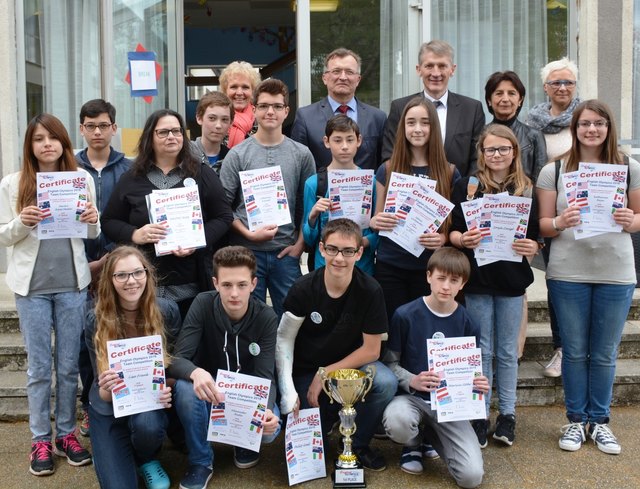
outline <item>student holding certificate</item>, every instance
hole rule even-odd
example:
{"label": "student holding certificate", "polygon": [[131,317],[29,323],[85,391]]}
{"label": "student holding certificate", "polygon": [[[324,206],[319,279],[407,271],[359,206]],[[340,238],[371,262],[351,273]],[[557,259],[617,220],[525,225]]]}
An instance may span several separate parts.
{"label": "student holding certificate", "polygon": [[[513,444],[515,437],[515,415],[518,357],[518,340],[525,290],[532,283],[534,278],[527,258],[517,262],[502,260],[479,266],[473,250],[479,246],[482,236],[478,227],[468,230],[460,203],[490,194],[507,193],[514,196],[532,197],[533,185],[522,169],[518,141],[514,133],[506,126],[491,124],[482,132],[478,144],[478,184],[471,188],[468,177],[461,179],[454,188],[452,199],[456,206],[453,212],[453,223],[449,238],[452,244],[465,252],[471,264],[471,275],[465,290],[465,306],[470,316],[480,327],[480,347],[482,351],[483,372],[489,379],[493,379],[493,356],[496,363],[496,381],[499,386],[499,414],[493,438],[509,446]],[[533,257],[538,251],[537,239],[538,232],[537,213],[534,199],[530,214],[525,238],[514,240],[512,248],[515,253],[524,257]],[[481,448],[487,447],[488,420],[477,420],[473,422]],[[487,413],[489,413],[490,393],[485,397]]]}
{"label": "student holding certificate", "polygon": [[[114,417],[112,402],[112,391],[121,381],[115,363],[107,356],[107,342],[111,340],[160,335],[163,339],[163,369],[169,365],[170,358],[167,352],[167,339],[176,336],[180,328],[180,316],[175,302],[155,297],[156,281],[152,265],[138,249],[130,246],[121,246],[112,251],[107,258],[99,281],[95,309],[87,315],[86,339],[96,380],[91,387],[89,413],[95,469],[101,488],[125,489],[138,487],[138,474],[143,478],[148,489],[169,489],[170,480],[156,457],[165,438],[168,419],[164,409],[149,411],[122,417]],[[168,408],[171,402],[171,388],[167,386],[161,392],[158,400]]]}
{"label": "student holding certificate", "polygon": [[[21,171],[5,176],[0,184],[0,245],[14,248],[9,256],[6,278],[8,286],[15,294],[21,332],[28,352],[27,391],[29,406],[29,421],[32,438],[30,472],[35,475],[51,475],[54,471],[52,452],[67,458],[69,464],[79,466],[91,463],[91,454],[79,444],[75,434],[76,422],[76,406],[80,337],[84,324],[86,294],[91,278],[82,238],[38,239],[38,226],[45,218],[52,220],[51,208],[36,206],[36,196],[49,193],[36,188],[37,174],[43,172],[81,171],[83,178],[78,178],[87,200],[83,211],[78,215],[78,221],[86,225],[88,238],[96,238],[100,233],[93,181],[85,170],[78,170],[69,136],[60,120],[49,114],[40,114],[30,121],[26,130],[23,148],[23,166]],[[55,331],[56,382],[55,411],[56,439],[52,446],[51,412],[50,408],[53,372],[51,330]]]}
{"label": "student holding certificate", "polygon": [[[546,165],[538,178],[537,193],[540,203],[540,226],[543,236],[552,238],[551,253],[546,275],[548,288],[556,312],[563,349],[562,366],[566,413],[569,423],[565,425],[559,443],[561,450],[578,451],[588,435],[600,450],[609,454],[620,454],[621,447],[609,426],[611,403],[617,352],[625,322],[629,311],[636,280],[633,249],[630,233],[640,231],[640,164],[619,152],[614,117],[609,107],[597,100],[588,100],[578,105],[574,111],[570,126],[573,143],[570,151],[556,174],[555,165]],[[628,165],[627,189],[624,195],[624,207],[617,208],[612,214],[614,222],[622,227],[622,232],[609,232],[577,240],[572,229],[581,223],[580,208],[567,205],[566,193],[562,190],[562,175],[577,170],[581,162]]]}
{"label": "student holding certificate", "polygon": [[[396,213],[383,213],[385,202],[389,189],[389,182],[392,172],[419,176],[435,180],[437,193],[449,200],[453,183],[461,177],[454,165],[447,162],[442,140],[438,115],[433,104],[421,97],[416,97],[409,102],[404,109],[397,132],[393,153],[389,162],[380,166],[376,174],[376,191],[378,196],[375,215],[371,221],[371,227],[378,231],[388,231],[397,226],[399,220]],[[420,236],[419,241],[425,250],[418,258],[386,237],[379,237],[375,274],[376,278],[383,288],[387,314],[390,319],[398,307],[417,298],[429,294],[429,286],[424,279],[427,262],[433,252],[448,242],[448,230],[450,219],[446,219],[438,233],[425,233]]]}
{"label": "student holding certificate", "polygon": [[[137,147],[137,156],[130,170],[122,176],[116,185],[102,217],[103,231],[111,241],[123,244],[134,244],[140,246],[157,269],[159,281],[158,295],[176,301],[184,318],[193,299],[199,292],[211,289],[210,258],[229,228],[232,218],[231,210],[225,199],[224,190],[216,173],[196,156],[185,139],[185,126],[181,115],[169,109],[161,109],[150,115],[146,122]],[[168,254],[157,257],[153,246],[167,236],[167,229],[160,223],[151,223],[146,196],[155,190],[163,190],[197,185],[200,199],[199,204],[207,246],[203,248],[181,248]]]}

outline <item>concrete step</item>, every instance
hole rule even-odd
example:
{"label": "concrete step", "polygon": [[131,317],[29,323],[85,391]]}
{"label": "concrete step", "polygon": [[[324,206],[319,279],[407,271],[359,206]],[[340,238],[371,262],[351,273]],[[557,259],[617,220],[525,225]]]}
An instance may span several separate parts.
{"label": "concrete step", "polygon": [[18,332],[0,333],[0,371],[11,371],[26,370],[27,366],[27,358],[26,351],[21,333]]}
{"label": "concrete step", "polygon": [[15,307],[15,303],[11,303],[7,301],[0,301],[0,334],[4,333],[8,333],[19,332],[19,325],[17,312]]}

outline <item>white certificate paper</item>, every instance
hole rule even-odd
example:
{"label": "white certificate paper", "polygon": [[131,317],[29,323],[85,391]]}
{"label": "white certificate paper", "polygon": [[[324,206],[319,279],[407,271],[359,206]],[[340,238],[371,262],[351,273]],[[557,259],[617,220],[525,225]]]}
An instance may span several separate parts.
{"label": "white certificate paper", "polygon": [[157,256],[165,255],[179,249],[198,248],[206,246],[203,218],[199,193],[197,185],[163,190],[155,190],[150,194],[146,196],[150,219],[150,223],[163,225],[167,231],[165,238],[154,245]]}
{"label": "white certificate paper", "polygon": [[[380,231],[378,235],[387,237],[418,258],[426,249],[419,243],[419,237],[426,233],[436,233],[453,208],[453,204],[430,188],[418,183],[411,191],[408,197],[400,203],[395,212],[398,221],[395,227],[389,231]],[[388,194],[385,210],[389,200]]]}
{"label": "white certificate paper", "polygon": [[582,228],[586,231],[609,232],[622,232],[622,226],[615,223],[613,216],[615,209],[624,207],[627,185],[627,165],[618,165],[580,162],[578,172],[578,185],[588,186],[588,211],[583,213],[581,209]]}
{"label": "white certificate paper", "polygon": [[[428,366],[429,370],[434,370],[434,353],[437,351],[455,351],[476,348],[476,338],[473,336],[469,336],[465,337],[455,337],[445,338],[447,337],[431,338],[427,339],[427,352]],[[437,404],[437,399],[436,392],[434,391],[430,393],[430,400],[432,409],[435,409]]]}
{"label": "white certificate paper", "polygon": [[437,181],[426,178],[412,175],[408,175],[395,172],[392,172],[389,181],[388,191],[386,196],[384,208],[383,212],[388,213],[396,213],[398,206],[405,202],[406,198],[411,197],[414,188],[419,188],[420,185],[425,186],[435,191]]}
{"label": "white certificate paper", "polygon": [[112,391],[112,398],[114,418],[165,408],[158,400],[159,395],[166,385],[164,368],[162,339],[160,335],[148,336],[107,341],[107,350],[109,361],[109,368],[117,372],[122,380]]}
{"label": "white certificate paper", "polygon": [[88,238],[88,224],[80,222],[80,216],[86,207],[88,200],[87,174],[80,171],[71,171],[67,172],[37,172],[37,205],[42,212],[43,219],[37,226],[38,239],[77,238]]}
{"label": "white certificate paper", "polygon": [[292,223],[291,216],[284,182],[280,165],[272,167],[239,172],[243,197],[247,215],[249,231],[253,231],[265,225],[274,224],[279,226]]}
{"label": "white certificate paper", "polygon": [[288,415],[285,434],[285,455],[287,466],[289,485],[292,485],[326,476],[325,455],[323,444],[322,431],[319,408],[300,409],[298,416],[294,417],[293,412]]}
{"label": "white certificate paper", "polygon": [[436,350],[432,352],[434,369],[440,376],[441,382],[435,392],[437,400],[436,406],[438,422],[480,419],[486,419],[485,394],[473,388],[473,381],[475,377],[482,375],[482,356],[480,348],[468,348],[453,350]]}
{"label": "white certificate paper", "polygon": [[373,188],[374,170],[332,170],[327,172],[328,186],[330,203],[329,214],[329,220],[340,218],[349,218],[358,224],[362,230],[369,227],[373,202]]}
{"label": "white certificate paper", "polygon": [[259,453],[263,429],[263,423],[265,418],[271,382],[270,380],[244,374],[219,369],[216,380],[217,389],[225,394],[225,401],[217,405],[212,405],[211,409],[207,440],[223,443],[248,449]]}

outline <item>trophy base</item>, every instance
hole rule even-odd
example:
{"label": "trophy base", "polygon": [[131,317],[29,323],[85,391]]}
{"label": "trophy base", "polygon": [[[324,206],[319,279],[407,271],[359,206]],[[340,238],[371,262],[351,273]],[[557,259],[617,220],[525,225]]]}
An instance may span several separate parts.
{"label": "trophy base", "polygon": [[359,462],[354,468],[343,468],[337,465],[337,461],[336,461],[334,473],[332,474],[333,486],[335,488],[345,489],[358,488],[367,488],[364,478],[364,470]]}

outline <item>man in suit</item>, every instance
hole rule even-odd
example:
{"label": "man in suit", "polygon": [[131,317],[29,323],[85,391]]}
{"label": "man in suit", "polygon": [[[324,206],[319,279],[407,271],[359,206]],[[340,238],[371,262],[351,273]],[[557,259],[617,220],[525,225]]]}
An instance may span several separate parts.
{"label": "man in suit", "polygon": [[448,90],[448,83],[457,66],[453,63],[454,54],[453,49],[446,41],[434,40],[422,45],[419,52],[419,63],[416,67],[417,74],[421,77],[424,87],[422,92],[398,99],[392,101],[383,136],[382,161],[388,160],[392,154],[398,124],[402,113],[408,101],[417,96],[423,96],[435,104],[438,113],[447,159],[457,167],[463,177],[473,174],[476,169],[476,145],[479,134],[486,123],[481,102],[455,93]]}
{"label": "man in suit", "polygon": [[344,113],[358,123],[362,137],[362,143],[355,156],[354,161],[362,169],[376,169],[381,163],[382,136],[387,115],[383,111],[359,101],[354,95],[361,79],[361,59],[358,54],[345,48],[337,48],[325,57],[323,81],[327,88],[328,96],[317,102],[297,110],[290,138],[307,146],[313,155],[317,169],[328,166],[333,157],[324,144],[323,139],[326,122],[336,114]]}

